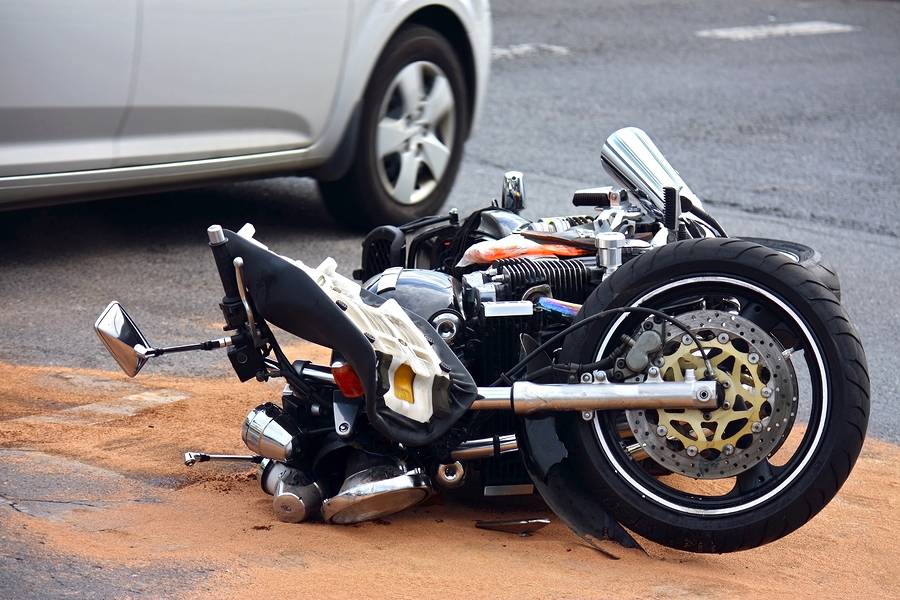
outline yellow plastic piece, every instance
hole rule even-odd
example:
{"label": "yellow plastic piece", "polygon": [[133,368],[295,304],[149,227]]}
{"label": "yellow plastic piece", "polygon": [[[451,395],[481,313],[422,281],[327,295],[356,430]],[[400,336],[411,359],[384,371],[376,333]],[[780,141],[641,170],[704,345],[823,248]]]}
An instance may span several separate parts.
{"label": "yellow plastic piece", "polygon": [[394,375],[393,392],[397,399],[412,404],[415,402],[413,387],[413,383],[415,374],[409,365],[403,364],[397,368]]}

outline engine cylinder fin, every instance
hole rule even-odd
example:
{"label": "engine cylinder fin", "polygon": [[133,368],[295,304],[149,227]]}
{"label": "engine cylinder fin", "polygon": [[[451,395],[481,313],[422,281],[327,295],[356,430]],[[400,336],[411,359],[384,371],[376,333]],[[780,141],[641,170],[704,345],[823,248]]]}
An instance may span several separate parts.
{"label": "engine cylinder fin", "polygon": [[591,274],[587,266],[578,260],[551,258],[511,258],[497,261],[492,266],[502,275],[514,294],[520,294],[532,286],[544,283],[550,285],[554,298],[581,303],[590,291]]}

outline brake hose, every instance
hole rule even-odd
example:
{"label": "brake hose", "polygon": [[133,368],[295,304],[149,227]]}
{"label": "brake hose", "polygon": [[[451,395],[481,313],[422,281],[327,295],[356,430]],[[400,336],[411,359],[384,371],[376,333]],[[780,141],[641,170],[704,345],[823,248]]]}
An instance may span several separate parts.
{"label": "brake hose", "polygon": [[714,378],[714,372],[706,350],[692,331],[683,323],[677,319],[661,311],[642,307],[622,307],[618,308],[608,309],[589,316],[557,333],[528,353],[515,365],[503,373],[490,385],[495,386],[512,383],[516,374],[541,352],[552,346],[557,342],[573,332],[597,320],[614,314],[641,313],[662,318],[668,321],[688,335],[697,347],[704,362],[706,371],[704,379],[710,379]]}

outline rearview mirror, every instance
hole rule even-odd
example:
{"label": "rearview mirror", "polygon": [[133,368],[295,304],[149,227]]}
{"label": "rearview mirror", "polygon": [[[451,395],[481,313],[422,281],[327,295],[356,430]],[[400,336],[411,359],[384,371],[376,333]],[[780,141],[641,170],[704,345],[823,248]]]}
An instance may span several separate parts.
{"label": "rearview mirror", "polygon": [[148,352],[152,347],[135,323],[125,310],[117,301],[113,301],[105,309],[95,323],[94,327],[98,336],[108,351],[127,375],[134,377],[141,369],[149,358]]}

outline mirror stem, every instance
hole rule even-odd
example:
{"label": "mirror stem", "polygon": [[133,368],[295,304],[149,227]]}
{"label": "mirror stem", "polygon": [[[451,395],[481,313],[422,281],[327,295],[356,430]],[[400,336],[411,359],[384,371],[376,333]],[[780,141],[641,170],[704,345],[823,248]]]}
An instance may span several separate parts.
{"label": "mirror stem", "polygon": [[199,343],[175,346],[164,348],[150,348],[146,349],[142,352],[143,356],[150,357],[154,357],[173,353],[200,350],[206,351],[228,347],[234,344],[232,337],[225,337],[214,340],[211,340]]}

